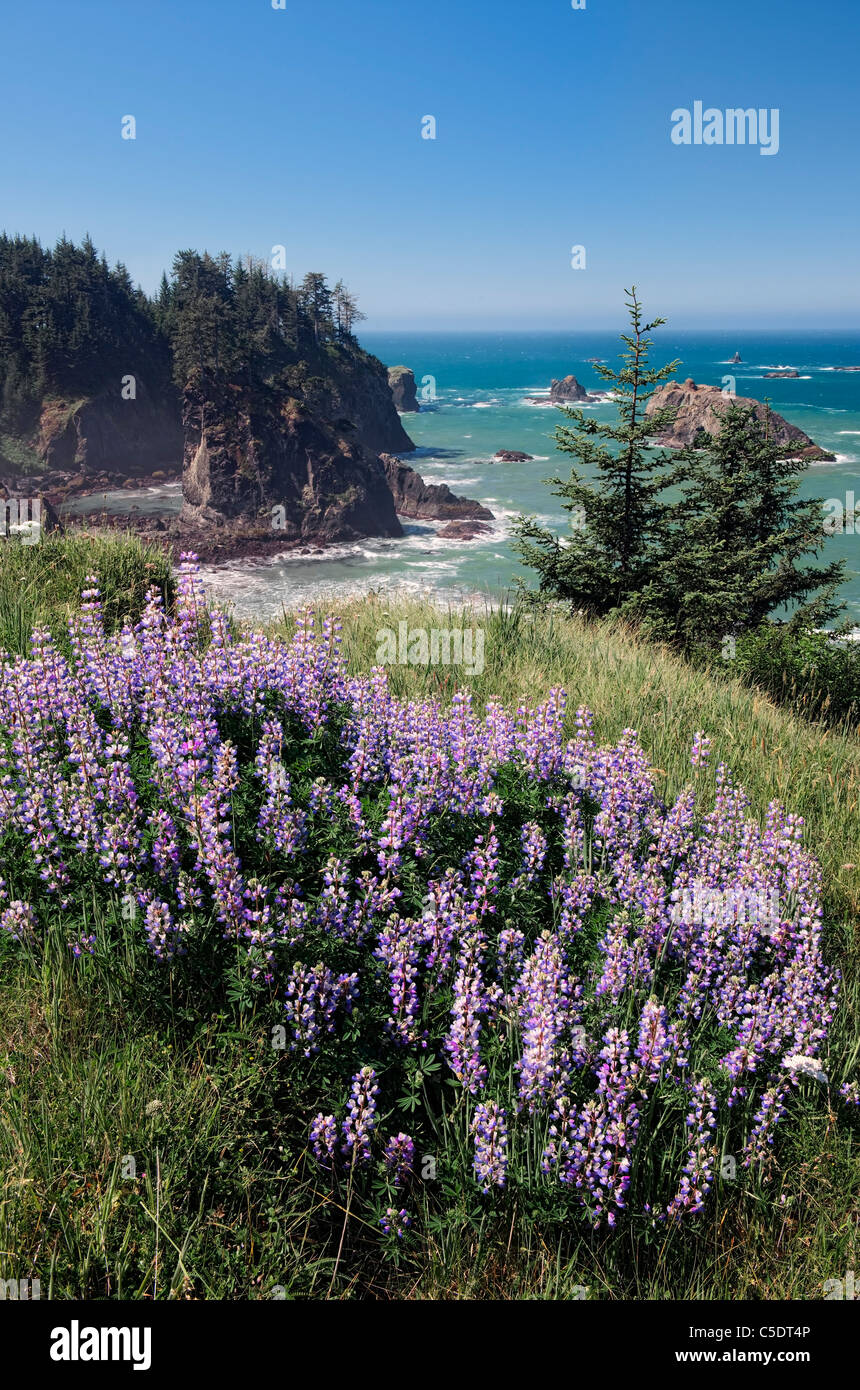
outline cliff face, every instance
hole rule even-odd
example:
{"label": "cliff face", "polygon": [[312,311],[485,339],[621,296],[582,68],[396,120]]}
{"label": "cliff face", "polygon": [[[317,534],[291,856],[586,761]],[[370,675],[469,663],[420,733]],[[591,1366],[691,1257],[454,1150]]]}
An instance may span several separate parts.
{"label": "cliff face", "polygon": [[185,392],[184,409],[183,522],[200,527],[221,526],[271,539],[341,541],[367,536],[398,536],[402,533],[380,459],[345,432],[312,415],[305,405],[276,394],[228,385]]}
{"label": "cliff face", "polygon": [[416,392],[416,384],[414,374],[411,369],[404,366],[396,366],[389,369],[388,374],[388,382],[396,409],[400,412],[418,412],[420,408]]}
{"label": "cliff face", "polygon": [[[707,385],[698,385],[690,378],[683,383],[669,382],[657,390],[648,402],[645,414],[652,415],[656,410],[670,406],[678,410],[674,426],[657,442],[668,447],[683,447],[691,443],[702,431],[714,436],[720,430],[722,413],[730,402],[742,407],[754,407],[757,418],[763,423],[767,413],[764,403],[742,397],[724,398],[719,387]],[[771,437],[781,444],[797,444],[797,457],[832,461],[835,457],[818,446],[800,429],[771,410],[768,425]]]}
{"label": "cliff face", "polygon": [[493,513],[476,501],[454,495],[445,484],[426,484],[420,474],[397,458],[384,454],[381,460],[396,512],[408,518],[455,521],[460,520],[494,520]]}
{"label": "cliff face", "polygon": [[181,467],[183,444],[182,427],[178,402],[172,397],[155,402],[144,383],[138,378],[135,400],[122,400],[119,390],[76,402],[53,399],[46,400],[43,406],[34,447],[49,469],[94,475],[108,473],[130,476],[150,474],[157,470],[176,477]]}
{"label": "cliff face", "polygon": [[330,422],[342,433],[372,453],[393,452],[410,452],[416,448],[401,423],[389,386],[387,368],[374,357],[364,355],[354,358],[342,357],[333,363],[327,378],[312,377],[301,385],[300,397],[314,415]]}

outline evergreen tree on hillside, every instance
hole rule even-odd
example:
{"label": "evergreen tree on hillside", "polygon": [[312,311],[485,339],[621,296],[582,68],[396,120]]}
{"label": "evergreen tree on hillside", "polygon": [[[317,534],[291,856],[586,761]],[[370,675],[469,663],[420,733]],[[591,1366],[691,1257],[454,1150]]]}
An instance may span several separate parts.
{"label": "evergreen tree on hillside", "polygon": [[681,498],[672,510],[672,525],[664,532],[651,578],[633,606],[654,635],[691,647],[719,647],[724,638],[756,628],[780,608],[793,605],[792,627],[823,626],[842,610],[834,595],[844,574],[843,560],[818,567],[797,563],[821,550],[824,540],[821,499],[801,500],[796,495],[806,464],[792,454],[792,445],[778,445],[753,408],[727,402],[718,435],[704,437],[689,453]]}
{"label": "evergreen tree on hillside", "polygon": [[324,275],[318,272],[309,272],[303,279],[299,292],[300,307],[313,332],[313,342],[316,347],[320,347],[334,335],[333,304],[333,295],[328,286]]}
{"label": "evergreen tree on hillside", "polygon": [[[616,424],[601,423],[575,408],[563,407],[571,425],[557,427],[557,447],[578,461],[567,480],[552,478],[553,492],[571,515],[571,537],[563,539],[531,518],[520,517],[515,528],[517,551],[538,576],[540,594],[595,614],[605,614],[621,608],[649,582],[654,561],[654,545],[668,519],[669,505],[664,498],[665,488],[679,476],[677,462],[665,473],[666,457],[652,453],[648,444],[667,429],[674,418],[674,410],[664,408],[647,417],[644,410],[656,384],[671,376],[679,364],[675,361],[657,369],[649,368],[650,332],[665,321],[659,318],[645,324],[635,287],[626,293],[632,332],[621,336],[627,350],[621,354],[624,364],[619,370],[599,364],[597,370],[613,388],[620,418]],[[597,475],[592,482],[581,470]]]}
{"label": "evergreen tree on hillside", "polygon": [[335,324],[338,341],[352,338],[354,325],[358,322],[366,319],[366,315],[359,310],[356,298],[349,292],[343,281],[339,279],[334,288],[333,295]]}

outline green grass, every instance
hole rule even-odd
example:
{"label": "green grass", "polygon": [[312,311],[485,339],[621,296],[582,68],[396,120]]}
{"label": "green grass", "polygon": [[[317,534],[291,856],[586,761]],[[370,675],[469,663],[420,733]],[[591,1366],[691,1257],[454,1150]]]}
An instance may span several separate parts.
{"label": "green grass", "polygon": [[19,473],[23,475],[36,475],[47,471],[47,465],[41,455],[22,440],[16,436],[8,433],[0,432],[0,459],[4,459]]}
{"label": "green grass", "polygon": [[[591,1296],[611,1299],[820,1298],[823,1282],[859,1266],[860,1130],[856,1119],[835,1118],[818,1096],[803,1096],[780,1141],[779,1174],[769,1186],[742,1177],[719,1185],[705,1215],[688,1225],[627,1241],[558,1227],[545,1213],[516,1207],[501,1221],[447,1174],[411,1194],[418,1233],[398,1258],[384,1256],[360,1215],[350,1220],[335,1278],[336,1253],[344,1226],[343,1194],[321,1184],[301,1156],[307,1109],[268,1041],[266,1021],[241,1002],[164,1012],[142,990],[131,939],[126,952],[74,962],[60,940],[38,966],[0,948],[0,1277],[38,1275],[51,1297],[260,1298],[277,1286],[291,1299],[332,1297],[565,1299],[584,1286]],[[615,739],[624,727],[638,728],[667,800],[688,781],[691,735],[702,728],[748,790],[758,816],[775,797],[806,818],[807,841],[824,865],[829,952],[844,974],[842,1000],[826,1061],[840,1076],[857,1068],[860,893],[860,739],[806,722],[719,671],[700,670],[616,627],[501,610],[464,619],[485,629],[486,670],[466,683],[455,668],[391,667],[395,694],[449,696],[459,683],[471,685],[477,705],[494,695],[511,704],[537,701],[555,684],[592,709],[599,740]],[[118,617],[126,578],[134,596],[157,559],[134,544],[47,540],[0,553],[0,646],[25,651],[27,626],[35,621],[64,625],[76,584],[98,560]],[[412,628],[453,626],[461,620],[432,606],[371,599],[339,605],[347,663],[357,672],[376,662],[378,630],[406,620]],[[137,1176],[123,1176],[123,1157],[134,1156]]]}
{"label": "green grass", "polygon": [[34,627],[48,627],[56,641],[65,647],[69,617],[79,606],[79,596],[88,574],[94,574],[98,580],[106,623],[111,632],[128,618],[137,619],[143,606],[147,590],[154,585],[169,602],[173,592],[170,561],[162,549],[144,544],[135,537],[108,533],[77,533],[65,535],[53,532],[45,534],[36,545],[25,545],[14,539],[0,540],[0,649],[19,654],[28,654],[30,635]]}

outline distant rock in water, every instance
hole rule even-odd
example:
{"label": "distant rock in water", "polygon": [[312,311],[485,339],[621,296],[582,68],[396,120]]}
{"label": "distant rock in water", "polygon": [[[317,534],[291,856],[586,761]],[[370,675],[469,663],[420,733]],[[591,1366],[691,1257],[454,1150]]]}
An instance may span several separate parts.
{"label": "distant rock in water", "polygon": [[493,513],[476,501],[454,495],[446,484],[426,484],[420,474],[397,458],[383,453],[381,460],[397,514],[412,519],[445,520],[494,520]]}
{"label": "distant rock in water", "polygon": [[764,379],[773,379],[780,378],[795,379],[799,378],[799,373],[795,370],[780,370],[771,372],[764,373]]}
{"label": "distant rock in water", "polygon": [[205,389],[187,388],[183,416],[185,436],[182,525],[227,528],[244,540],[255,534],[261,539],[341,541],[373,536],[397,537],[403,534],[379,457],[298,402],[258,388],[244,388],[235,384],[209,384]]}
{"label": "distant rock in water", "polygon": [[860,366],[838,366],[832,369],[833,370],[843,372],[860,372]]}
{"label": "distant rock in water", "polygon": [[[747,408],[754,407],[757,418],[763,422],[768,413],[764,404],[749,398],[737,397],[725,398],[718,386],[698,385],[690,378],[683,383],[669,382],[654,392],[646,408],[646,416],[662,408],[673,407],[678,411],[673,427],[656,442],[667,447],[683,447],[693,442],[701,432],[713,435],[719,433],[721,416],[727,405],[731,403]],[[797,444],[797,457],[834,462],[835,456],[821,449],[801,430],[771,410],[768,417],[770,434],[778,443]]]}
{"label": "distant rock in water", "polygon": [[730,365],[738,365],[742,363],[742,359],[738,351],[736,351],[732,358],[728,360]]}
{"label": "distant rock in water", "polygon": [[[562,405],[574,402],[594,402],[604,398],[605,393],[589,393],[578,381],[575,376],[569,375],[560,380],[553,379],[550,386],[548,402],[555,405]],[[547,399],[542,397],[528,397],[527,399],[538,404],[547,404]]]}
{"label": "distant rock in water", "polygon": [[501,450],[494,455],[495,460],[501,462],[520,462],[533,461],[533,456],[523,452],[517,451]]}
{"label": "distant rock in water", "polygon": [[474,539],[478,534],[491,534],[493,528],[484,522],[478,521],[452,521],[436,533],[438,538],[467,541]]}
{"label": "distant rock in water", "polygon": [[550,390],[550,400],[555,402],[578,401],[585,401],[589,400],[589,394],[573,375],[569,375],[561,380],[552,380]]}
{"label": "distant rock in water", "polygon": [[388,382],[396,409],[400,412],[418,412],[420,408],[416,392],[416,384],[413,371],[407,367],[400,365],[388,368]]}

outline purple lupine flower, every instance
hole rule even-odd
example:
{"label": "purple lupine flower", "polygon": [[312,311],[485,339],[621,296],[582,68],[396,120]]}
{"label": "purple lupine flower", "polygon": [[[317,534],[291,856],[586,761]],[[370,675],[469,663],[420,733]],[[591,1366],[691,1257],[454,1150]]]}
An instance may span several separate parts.
{"label": "purple lupine flower", "polygon": [[536,942],[534,953],[526,960],[515,993],[523,1041],[522,1055],[516,1066],[519,1076],[519,1098],[529,1111],[555,1098],[567,1080],[569,1058],[561,1046],[562,1037],[571,1020],[571,994],[573,985],[565,967],[559,942],[547,932]]}
{"label": "purple lupine flower", "polygon": [[531,885],[535,880],[543,866],[547,850],[546,838],[538,825],[534,822],[529,822],[522,828],[520,840],[522,853],[522,870],[512,881],[511,886],[512,890]]}
{"label": "purple lupine flower", "polygon": [[493,1100],[476,1105],[471,1127],[475,1140],[474,1172],[485,1193],[489,1192],[493,1186],[503,1187],[506,1181],[508,1162],[507,1148],[508,1138],[505,1111]]}
{"label": "purple lupine flower", "polygon": [[310,1140],[315,1156],[323,1166],[330,1166],[334,1157],[337,1140],[337,1123],[333,1115],[324,1116],[321,1112],[315,1116],[310,1128]]}
{"label": "purple lupine flower", "polygon": [[394,1235],[399,1239],[403,1239],[406,1231],[412,1224],[412,1220],[406,1209],[399,1209],[389,1206],[380,1220],[380,1224],[384,1233],[388,1235]]}
{"label": "purple lupine flower", "polygon": [[163,901],[153,900],[147,903],[145,915],[145,928],[148,944],[156,957],[162,960],[169,960],[183,952],[180,933],[187,930],[187,923],[175,923],[169,905]]}
{"label": "purple lupine flower", "polygon": [[702,1210],[713,1180],[713,1165],[716,1155],[716,1148],[713,1142],[713,1135],[716,1124],[716,1099],[706,1080],[693,1082],[691,1103],[686,1122],[687,1127],[694,1131],[679,1190],[667,1209],[668,1217],[676,1217],[683,1212],[691,1214]]}
{"label": "purple lupine flower", "polygon": [[374,953],[387,966],[390,981],[389,992],[393,1009],[386,1022],[387,1029],[398,1042],[405,1044],[416,1042],[418,1035],[419,998],[417,988],[419,949],[422,939],[421,924],[401,919],[393,919],[380,934],[378,945]]}
{"label": "purple lupine flower", "polygon": [[482,1062],[480,1048],[481,1020],[490,1008],[479,964],[467,950],[463,956],[454,986],[454,1004],[451,1012],[453,1021],[444,1045],[453,1073],[470,1094],[475,1094],[484,1086],[488,1067]]}
{"label": "purple lupine flower", "polygon": [[711,739],[699,730],[694,736],[691,757],[691,765],[695,768],[702,766],[707,760],[710,755],[712,743]]}
{"label": "purple lupine flower", "polygon": [[376,1100],[379,1090],[375,1070],[365,1065],[353,1078],[347,1116],[342,1125],[343,1141],[341,1147],[345,1156],[349,1157],[352,1167],[368,1162],[370,1155],[370,1138],[376,1123]]}
{"label": "purple lupine flower", "polygon": [[27,903],[20,900],[12,900],[7,907],[0,912],[0,930],[7,932],[12,938],[20,943],[31,943],[36,941],[36,920],[32,907]]}
{"label": "purple lupine flower", "polygon": [[343,1007],[347,1013],[351,1012],[354,1001],[358,996],[358,976],[356,972],[336,976],[320,962],[311,968],[296,962],[287,981],[285,1010],[292,1027],[294,1038],[292,1049],[301,1049],[306,1058],[318,1052],[322,1038],[333,1032],[336,1009]]}
{"label": "purple lupine flower", "polygon": [[415,1153],[413,1139],[402,1132],[390,1138],[385,1148],[384,1159],[386,1168],[392,1175],[395,1186],[401,1186],[412,1173]]}

